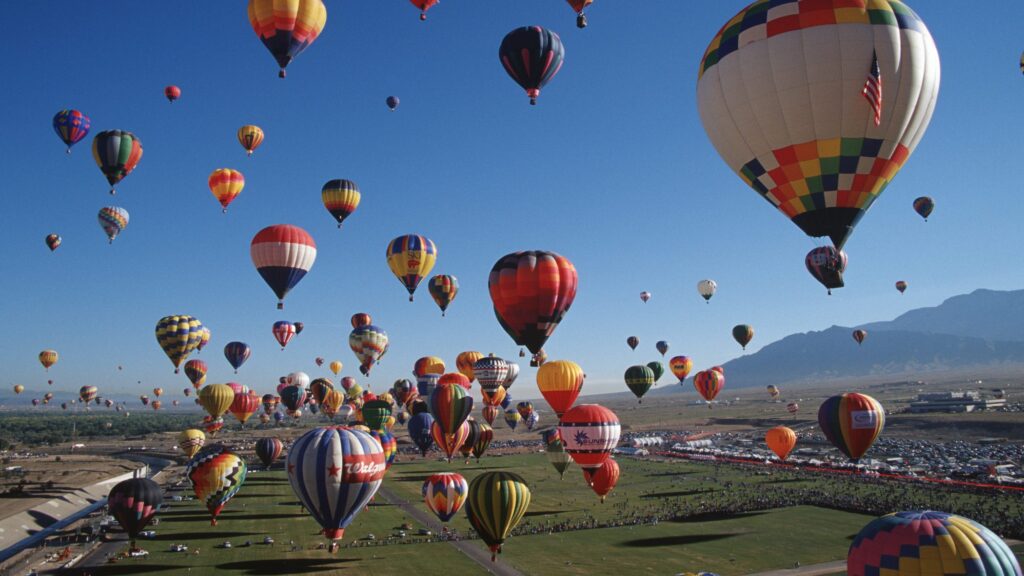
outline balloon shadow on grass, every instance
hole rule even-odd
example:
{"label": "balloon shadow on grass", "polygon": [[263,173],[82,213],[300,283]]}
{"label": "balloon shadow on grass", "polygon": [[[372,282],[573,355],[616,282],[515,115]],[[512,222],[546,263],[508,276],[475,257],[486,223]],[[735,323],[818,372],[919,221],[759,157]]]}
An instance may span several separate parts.
{"label": "balloon shadow on grass", "polygon": [[688,490],[686,491],[660,492],[642,495],[639,497],[642,499],[656,499],[687,496],[703,494],[711,494],[717,491],[713,490]]}
{"label": "balloon shadow on grass", "polygon": [[341,569],[343,563],[359,562],[362,558],[346,558],[304,559],[292,558],[294,559],[266,560],[255,560],[232,562],[215,565],[216,569],[240,571],[242,574],[253,575],[309,574],[323,572],[330,569]]}
{"label": "balloon shadow on grass", "polygon": [[629,540],[616,545],[618,546],[642,548],[665,547],[695,544],[719,540],[733,537],[737,534],[703,534],[699,535],[684,535],[642,539]]}
{"label": "balloon shadow on grass", "polygon": [[706,522],[750,518],[768,513],[761,510],[761,512],[747,512],[737,513],[711,512],[694,515],[687,517],[669,520],[674,523],[689,523]]}

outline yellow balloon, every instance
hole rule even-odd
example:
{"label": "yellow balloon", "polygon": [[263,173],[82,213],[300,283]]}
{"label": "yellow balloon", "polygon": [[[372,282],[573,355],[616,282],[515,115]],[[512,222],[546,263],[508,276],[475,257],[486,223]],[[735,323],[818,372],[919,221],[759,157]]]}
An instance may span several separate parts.
{"label": "yellow balloon", "polygon": [[406,288],[409,294],[409,300],[413,302],[413,294],[421,280],[428,275],[433,268],[437,255],[437,249],[433,241],[423,236],[415,235],[404,235],[396,238],[389,243],[386,252],[388,265],[393,273]]}
{"label": "yellow balloon", "polygon": [[234,392],[231,387],[225,384],[213,384],[201,388],[198,395],[200,404],[212,418],[217,418],[223,416],[229,409],[234,399]]}
{"label": "yellow balloon", "polygon": [[203,431],[196,429],[187,429],[178,434],[178,446],[186,455],[190,459],[204,446],[206,437]]}
{"label": "yellow balloon", "polygon": [[537,371],[537,381],[538,387],[545,399],[559,417],[571,408],[578,396],[582,387],[585,375],[581,367],[573,361],[559,360],[545,363]]}
{"label": "yellow balloon", "polygon": [[255,125],[245,125],[240,128],[237,133],[237,137],[241,145],[247,150],[247,154],[251,156],[256,148],[260,146],[264,138],[264,134],[261,128]]}
{"label": "yellow balloon", "polygon": [[467,377],[472,382],[475,378],[473,367],[476,362],[484,357],[482,353],[474,351],[466,351],[458,354],[456,361],[456,365],[459,372]]}
{"label": "yellow balloon", "polygon": [[208,180],[208,184],[211,192],[221,205],[226,214],[228,205],[240,194],[245,185],[245,179],[242,173],[239,171],[227,168],[221,168],[212,172]]}
{"label": "yellow balloon", "polygon": [[333,374],[338,375],[343,367],[343,363],[339,361],[335,360],[330,363],[329,367]]}

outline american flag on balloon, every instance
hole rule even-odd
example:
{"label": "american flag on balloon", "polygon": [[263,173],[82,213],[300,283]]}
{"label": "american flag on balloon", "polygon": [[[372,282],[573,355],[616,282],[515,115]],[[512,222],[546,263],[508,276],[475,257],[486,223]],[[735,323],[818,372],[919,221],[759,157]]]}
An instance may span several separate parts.
{"label": "american flag on balloon", "polygon": [[877,54],[873,50],[873,56],[870,70],[862,90],[862,94],[868,102],[872,109],[874,114],[874,124],[879,127],[881,120],[882,98],[882,80],[877,58]]}

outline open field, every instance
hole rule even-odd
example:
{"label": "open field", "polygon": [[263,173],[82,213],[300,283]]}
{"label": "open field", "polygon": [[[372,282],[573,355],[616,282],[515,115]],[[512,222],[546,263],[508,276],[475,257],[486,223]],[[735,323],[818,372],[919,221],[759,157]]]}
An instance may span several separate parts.
{"label": "open field", "polygon": [[121,459],[87,455],[65,455],[56,456],[41,456],[14,459],[3,466],[21,466],[20,473],[0,473],[0,519],[31,508],[51,499],[56,498],[80,488],[94,484],[110,477],[128,472],[138,467],[137,463]]}

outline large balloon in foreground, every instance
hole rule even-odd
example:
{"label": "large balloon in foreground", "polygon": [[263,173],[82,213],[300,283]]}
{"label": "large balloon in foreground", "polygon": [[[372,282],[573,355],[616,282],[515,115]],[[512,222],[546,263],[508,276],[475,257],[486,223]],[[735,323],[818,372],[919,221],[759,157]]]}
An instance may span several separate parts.
{"label": "large balloon in foreground", "polygon": [[922,138],[931,117],[939,90],[940,64],[934,41],[920,18],[901,1],[845,0],[787,3],[786,9],[770,9],[763,1],[757,0],[728,21],[710,43],[700,63],[698,74],[698,109],[707,134],[723,159],[745,182],[811,237],[828,236],[840,250],[859,220],[900,169]]}
{"label": "large balloon in foreground", "polygon": [[208,185],[213,195],[222,206],[222,212],[226,214],[228,206],[241,192],[245,185],[245,179],[243,174],[239,171],[227,168],[220,168],[212,172],[208,179]]}
{"label": "large balloon in foreground", "polygon": [[190,353],[196,349],[201,338],[202,323],[196,318],[186,315],[165,316],[158,322],[155,332],[158,343],[170,360],[175,368],[175,373],[179,372],[180,365]]}
{"label": "large balloon in foreground", "polygon": [[293,491],[305,508],[320,525],[326,538],[333,541],[343,538],[345,528],[365,509],[381,485],[386,469],[385,456],[381,443],[366,432],[345,427],[330,426],[310,430],[297,439],[289,451],[287,462],[288,477]]}
{"label": "large balloon in foreground", "polygon": [[118,483],[108,492],[107,505],[111,515],[115,517],[128,536],[133,548],[138,535],[142,530],[154,517],[163,502],[163,491],[159,484],[149,478],[129,478]]}
{"label": "large balloon in foreground", "polygon": [[536,377],[538,388],[546,401],[559,418],[572,407],[579,395],[585,378],[583,370],[576,362],[565,360],[557,360],[555,361],[547,362],[538,369]]}
{"label": "large balloon in foreground", "polygon": [[827,439],[843,453],[856,463],[871,446],[883,430],[885,422],[885,412],[880,403],[872,397],[858,393],[846,393],[828,398],[820,405],[818,413],[818,422]]}
{"label": "large balloon in foreground", "polygon": [[284,297],[311,269],[316,259],[317,249],[313,238],[303,229],[292,225],[280,224],[264,228],[254,236],[250,248],[251,259],[257,270],[278,298],[277,308],[282,310]]}
{"label": "large balloon in foreground", "polygon": [[548,29],[537,26],[528,26],[515,29],[505,36],[499,49],[499,58],[509,76],[525,90],[530,99],[531,105],[535,105],[541,89],[559,72],[564,60],[564,48],[558,35]]}
{"label": "large balloon in foreground", "polygon": [[435,243],[425,236],[415,235],[404,235],[393,239],[389,244],[386,250],[387,263],[392,272],[406,288],[409,294],[409,302],[413,301],[413,295],[420,281],[428,275],[434,266],[438,252]]}
{"label": "large balloon in foreground", "polygon": [[560,419],[558,430],[566,451],[581,468],[594,470],[600,467],[618,444],[621,428],[618,418],[611,410],[596,404],[583,404],[570,409]]}
{"label": "large balloon in foreground", "polygon": [[432,512],[443,522],[448,522],[462,507],[468,495],[468,483],[462,475],[457,473],[436,473],[429,476],[422,485],[422,494],[427,508]]}
{"label": "large balloon in foreground", "polygon": [[846,268],[848,261],[846,253],[831,246],[823,246],[811,250],[805,257],[805,265],[807,269],[822,285],[826,287],[829,295],[833,288],[840,288],[844,286],[843,274]]}
{"label": "large balloon in foreground", "polygon": [[1014,553],[1001,538],[981,524],[968,518],[938,511],[905,511],[888,514],[873,520],[858,533],[850,547],[847,558],[846,573],[851,576],[868,576],[884,574],[894,576],[929,575],[1020,576],[1022,571]]}
{"label": "large balloon in foreground", "polygon": [[97,165],[106,178],[111,187],[110,193],[115,194],[114,186],[132,172],[138,164],[143,154],[143,149],[140,141],[133,133],[119,130],[102,131],[94,137],[92,150],[94,159]]}
{"label": "large balloon in foreground", "polygon": [[246,151],[248,156],[252,156],[253,152],[258,148],[264,139],[264,132],[259,126],[253,125],[243,125],[237,132],[237,138],[239,142]]}
{"label": "large balloon in foreground", "polygon": [[527,347],[533,354],[538,354],[574,301],[578,284],[577,270],[567,258],[552,252],[542,251],[527,251],[508,254],[497,261],[490,272],[488,286],[496,316],[500,324],[518,345]]}
{"label": "large balloon in foreground", "polygon": [[934,202],[931,197],[924,196],[916,198],[913,202],[913,208],[926,222],[934,207]]}
{"label": "large balloon in foreground", "polygon": [[776,426],[767,431],[765,437],[765,441],[767,445],[777,456],[781,461],[785,461],[797,442],[797,438],[795,432],[791,429],[785,426]]}
{"label": "large balloon in foreground", "polygon": [[233,452],[221,447],[216,447],[200,453],[188,463],[185,473],[192,484],[197,499],[205,504],[211,515],[211,525],[217,525],[217,517],[225,505],[241,488],[246,478],[247,468],[245,461]]}
{"label": "large balloon in foreground", "polygon": [[123,208],[114,206],[108,206],[100,209],[97,216],[99,224],[104,231],[108,238],[108,242],[112,244],[115,238],[127,227],[129,220],[129,212]]}
{"label": "large balloon in foreground", "polygon": [[352,214],[358,208],[361,198],[361,194],[355,182],[345,179],[333,179],[323,185],[321,193],[322,202],[325,208],[331,215],[337,223],[338,228],[342,227],[344,220]]}
{"label": "large balloon in foreground", "polygon": [[492,561],[496,560],[496,554],[501,552],[502,545],[527,512],[531,498],[530,489],[522,477],[514,473],[497,471],[498,472],[486,472],[475,477],[470,484],[466,508],[467,516],[470,524],[492,551]]}
{"label": "large balloon in foreground", "polygon": [[58,136],[67,145],[67,153],[70,154],[72,146],[83,139],[89,132],[91,125],[90,118],[77,110],[71,109],[65,109],[58,112],[54,117],[52,123],[54,129]]}
{"label": "large balloon in foreground", "polygon": [[326,8],[322,0],[249,0],[248,9],[248,16],[254,31],[280,66],[279,77],[284,79],[286,75],[285,69],[289,63],[316,40],[324,28],[327,17]]}

